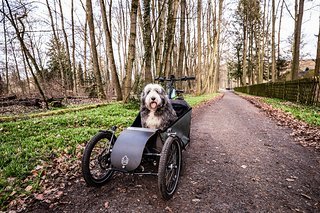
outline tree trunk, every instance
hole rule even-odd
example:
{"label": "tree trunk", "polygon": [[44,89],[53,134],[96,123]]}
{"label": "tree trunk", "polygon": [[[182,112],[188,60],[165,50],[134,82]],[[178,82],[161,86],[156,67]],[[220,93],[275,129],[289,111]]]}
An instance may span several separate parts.
{"label": "tree trunk", "polygon": [[159,15],[158,22],[158,30],[156,34],[156,46],[155,50],[156,76],[158,76],[163,75],[162,70],[162,62],[163,58],[161,57],[162,55],[163,42],[164,26],[166,11],[165,0],[163,2],[159,1],[158,2]]}
{"label": "tree trunk", "polygon": [[317,76],[319,76],[320,72],[320,15],[319,18],[319,31],[318,36],[317,47],[316,62],[314,74],[315,78]]}
{"label": "tree trunk", "polygon": [[93,64],[93,69],[95,76],[95,80],[97,85],[98,91],[98,98],[106,99],[106,96],[103,89],[102,82],[101,74],[99,66],[98,57],[96,46],[96,42],[94,28],[95,30],[93,19],[92,3],[91,0],[86,0],[86,12],[89,29],[90,37],[91,49]]}
{"label": "tree trunk", "polygon": [[[180,27],[180,38],[178,62],[177,71],[177,75],[178,77],[182,77],[183,73],[184,65],[185,44],[185,20],[186,4],[186,0],[181,0],[181,5],[180,3],[181,8]],[[182,82],[179,82],[178,84],[178,88],[181,88],[182,86]]]}
{"label": "tree trunk", "polygon": [[[61,21],[61,25],[64,38],[66,49],[68,66],[68,71],[66,77],[67,88],[69,89],[73,89],[73,82],[68,75],[69,75],[72,70],[70,57],[70,53],[69,46],[68,37],[65,29],[64,20],[63,10],[62,7],[61,0],[59,0],[60,15]],[[72,75],[71,78],[72,80]]]}
{"label": "tree trunk", "polygon": [[296,0],[295,3],[295,12],[296,10],[295,17],[294,37],[293,50],[292,60],[291,75],[291,80],[294,80],[298,78],[299,66],[300,55],[300,51],[301,31],[302,21],[304,9],[304,0],[299,0],[299,6],[298,4],[298,0]]}
{"label": "tree trunk", "polygon": [[144,64],[145,62],[144,70],[144,74],[145,80],[144,78],[145,83],[150,83],[153,81],[152,76],[151,67],[152,53],[151,34],[152,28],[151,30],[150,12],[151,8],[150,7],[150,0],[143,0],[143,22],[144,20],[143,29],[143,40],[145,53],[144,54]]}
{"label": "tree trunk", "polygon": [[178,0],[169,0],[168,3],[168,8],[167,27],[165,41],[164,45],[162,69],[162,74],[163,72],[165,76],[169,76],[167,75],[172,74],[170,68],[171,59],[171,55],[173,47],[174,36],[175,30],[175,22],[176,24],[175,18],[177,7]]}
{"label": "tree trunk", "polygon": [[[113,86],[116,92],[117,97],[117,101],[121,101],[123,97],[122,98],[122,93],[119,79],[118,74],[116,68],[113,51],[112,44],[112,40],[108,24],[108,20],[106,16],[106,10],[104,0],[100,0],[100,3],[102,18],[103,25],[105,33],[106,45],[107,52],[109,61],[110,69],[111,69]],[[91,0],[86,0],[89,1],[91,2]]]}
{"label": "tree trunk", "polygon": [[26,60],[25,55],[22,49],[21,48],[21,52],[23,63],[23,65],[24,69],[27,82],[28,89],[28,93],[30,93],[31,90],[30,85],[29,75],[28,75],[26,62],[27,58]]}
{"label": "tree trunk", "polygon": [[245,18],[245,20],[243,24],[243,47],[242,64],[242,69],[243,71],[241,84],[244,86],[247,84],[247,18]]}
{"label": "tree trunk", "polygon": [[86,17],[86,20],[84,28],[84,52],[83,50],[84,58],[84,65],[83,78],[84,82],[83,80],[83,85],[81,86],[86,85],[88,74],[87,69],[87,42],[88,38],[87,33],[87,28],[88,22]]}
{"label": "tree trunk", "polygon": [[202,57],[201,40],[201,26],[202,8],[202,1],[200,0],[198,0],[197,5],[197,48],[198,54],[197,79],[197,93],[198,95],[201,93],[202,87],[202,76],[201,65]]}
{"label": "tree trunk", "polygon": [[275,7],[275,0],[272,0],[272,34],[271,39],[272,57],[272,64],[271,68],[272,78],[272,82],[275,82],[276,78],[276,70],[275,47],[275,24],[276,20]]}
{"label": "tree trunk", "polygon": [[[9,91],[9,80],[8,63],[8,55],[7,38],[7,34],[6,23],[6,19],[4,16],[3,21],[3,28],[4,40],[4,44],[5,60],[5,70],[6,82],[6,86],[5,91],[8,95]],[[3,0],[2,0],[2,4],[3,12],[5,11],[4,8],[4,4]]]}
{"label": "tree trunk", "polygon": [[77,95],[78,92],[78,84],[79,84],[77,71],[76,67],[75,52],[75,35],[74,18],[74,0],[71,0],[71,21],[72,39],[72,64],[73,82],[73,89]]}
{"label": "tree trunk", "polygon": [[214,88],[213,92],[218,92],[219,86],[219,79],[220,71],[219,73],[220,67],[220,38],[221,28],[222,16],[223,4],[223,0],[219,0],[219,9],[218,24],[217,35],[217,39],[216,46],[217,44],[215,56],[216,58],[215,68],[214,81]]}
{"label": "tree trunk", "polygon": [[[281,32],[282,16],[283,12],[284,0],[282,0],[282,2],[280,12],[279,22],[278,35],[278,43],[277,47],[278,45],[277,50],[278,51],[277,58],[278,63],[280,60],[280,41],[281,37],[280,36]],[[277,78],[281,77],[280,76],[280,71],[277,67]]]}
{"label": "tree trunk", "polygon": [[125,67],[125,76],[123,82],[123,99],[126,104],[129,101],[130,93],[132,89],[132,79],[133,67],[135,58],[136,48],[135,49],[137,22],[137,12],[139,5],[139,0],[132,0],[131,6],[130,19],[130,32],[129,45],[129,49]]}

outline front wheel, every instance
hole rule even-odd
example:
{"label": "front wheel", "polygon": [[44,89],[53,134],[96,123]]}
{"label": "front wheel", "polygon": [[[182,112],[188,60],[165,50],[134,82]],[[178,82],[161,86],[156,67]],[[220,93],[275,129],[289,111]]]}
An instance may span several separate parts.
{"label": "front wheel", "polygon": [[113,173],[111,166],[111,149],[113,145],[116,140],[115,136],[112,137],[112,133],[107,131],[103,132],[98,132],[88,143],[85,148],[84,153],[82,159],[82,173],[87,185],[92,186],[98,187],[103,185],[112,177]]}
{"label": "front wheel", "polygon": [[161,156],[159,161],[158,176],[158,185],[161,195],[164,200],[169,200],[173,195],[176,190],[178,183],[181,167],[181,162],[182,154],[181,147],[180,143],[178,139],[173,137],[169,137],[166,141],[162,149]]}

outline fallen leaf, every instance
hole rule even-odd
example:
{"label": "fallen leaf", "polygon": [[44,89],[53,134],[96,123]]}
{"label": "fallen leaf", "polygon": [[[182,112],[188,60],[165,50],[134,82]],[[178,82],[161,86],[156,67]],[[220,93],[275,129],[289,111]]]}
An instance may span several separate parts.
{"label": "fallen leaf", "polygon": [[44,194],[37,194],[36,196],[35,194],[35,199],[40,200],[40,201],[44,200]]}
{"label": "fallen leaf", "polygon": [[172,213],[173,212],[171,208],[168,206],[164,209],[167,211]]}
{"label": "fallen leaf", "polygon": [[295,181],[295,179],[290,178],[286,178],[286,181],[291,182]]}
{"label": "fallen leaf", "polygon": [[25,189],[25,191],[30,192],[32,190],[33,186],[32,185],[28,185]]}
{"label": "fallen leaf", "polygon": [[104,206],[106,209],[109,208],[109,202],[107,200],[104,204]]}

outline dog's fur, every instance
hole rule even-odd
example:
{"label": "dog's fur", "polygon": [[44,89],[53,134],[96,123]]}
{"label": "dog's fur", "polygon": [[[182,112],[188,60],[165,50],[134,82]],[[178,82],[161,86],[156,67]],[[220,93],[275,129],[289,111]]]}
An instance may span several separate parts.
{"label": "dog's fur", "polygon": [[145,87],[141,95],[141,105],[140,109],[141,121],[142,127],[147,128],[160,129],[162,130],[168,127],[171,123],[177,119],[177,115],[167,97],[164,88],[158,84],[149,84],[145,86]]}

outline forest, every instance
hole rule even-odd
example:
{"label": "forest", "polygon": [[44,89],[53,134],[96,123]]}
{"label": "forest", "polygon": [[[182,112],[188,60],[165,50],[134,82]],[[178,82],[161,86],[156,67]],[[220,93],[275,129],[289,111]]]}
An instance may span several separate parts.
{"label": "forest", "polygon": [[[0,11],[0,211],[19,212],[234,212],[319,212],[320,188],[319,158],[320,142],[320,77],[320,2],[315,0],[93,0],[1,0]],[[179,77],[191,76],[192,81],[178,82],[176,86],[187,93],[184,97],[190,107],[174,124],[182,122],[182,117],[188,115],[190,135],[181,139],[190,139],[192,145],[183,150],[183,166],[161,164],[164,171],[173,169],[180,172],[170,176],[177,182],[181,170],[181,177],[178,190],[170,201],[162,201],[157,193],[157,182],[153,177],[164,177],[158,173],[149,178],[127,174],[114,176],[110,183],[100,188],[85,187],[83,172],[84,153],[97,154],[96,165],[102,169],[102,173],[111,168],[109,153],[105,154],[107,144],[110,153],[119,135],[135,122],[141,120],[140,95],[145,85],[152,82],[159,76],[168,77],[173,75]],[[170,156],[158,151],[149,163],[158,166],[156,160],[162,156]],[[176,138],[176,133],[168,128],[169,139]],[[98,137],[112,132],[112,137],[107,140]],[[103,148],[102,152],[91,151],[94,147]],[[160,133],[157,128],[148,132]],[[95,146],[101,140],[104,146]],[[181,152],[180,148],[172,149]]]}
{"label": "forest", "polygon": [[[299,65],[300,60],[307,58],[314,62],[314,67],[308,67],[311,76],[319,76],[320,39],[318,35],[320,30],[320,2],[300,0],[210,0],[206,1],[196,0],[141,0],[123,1],[101,0],[97,1],[87,0],[72,0],[68,1],[56,0],[37,1],[19,0],[2,0],[0,11],[1,28],[0,87],[0,96],[37,97],[47,103],[47,99],[54,97],[96,97],[102,99],[128,102],[132,98],[136,98],[141,91],[142,86],[150,82],[157,76],[195,76],[197,80],[191,84],[182,85],[186,90],[195,94],[212,93],[221,88],[297,79],[302,68]],[[304,26],[312,26],[312,30],[301,31]],[[312,47],[304,50],[306,44]],[[285,32],[289,27],[293,32]]]}

